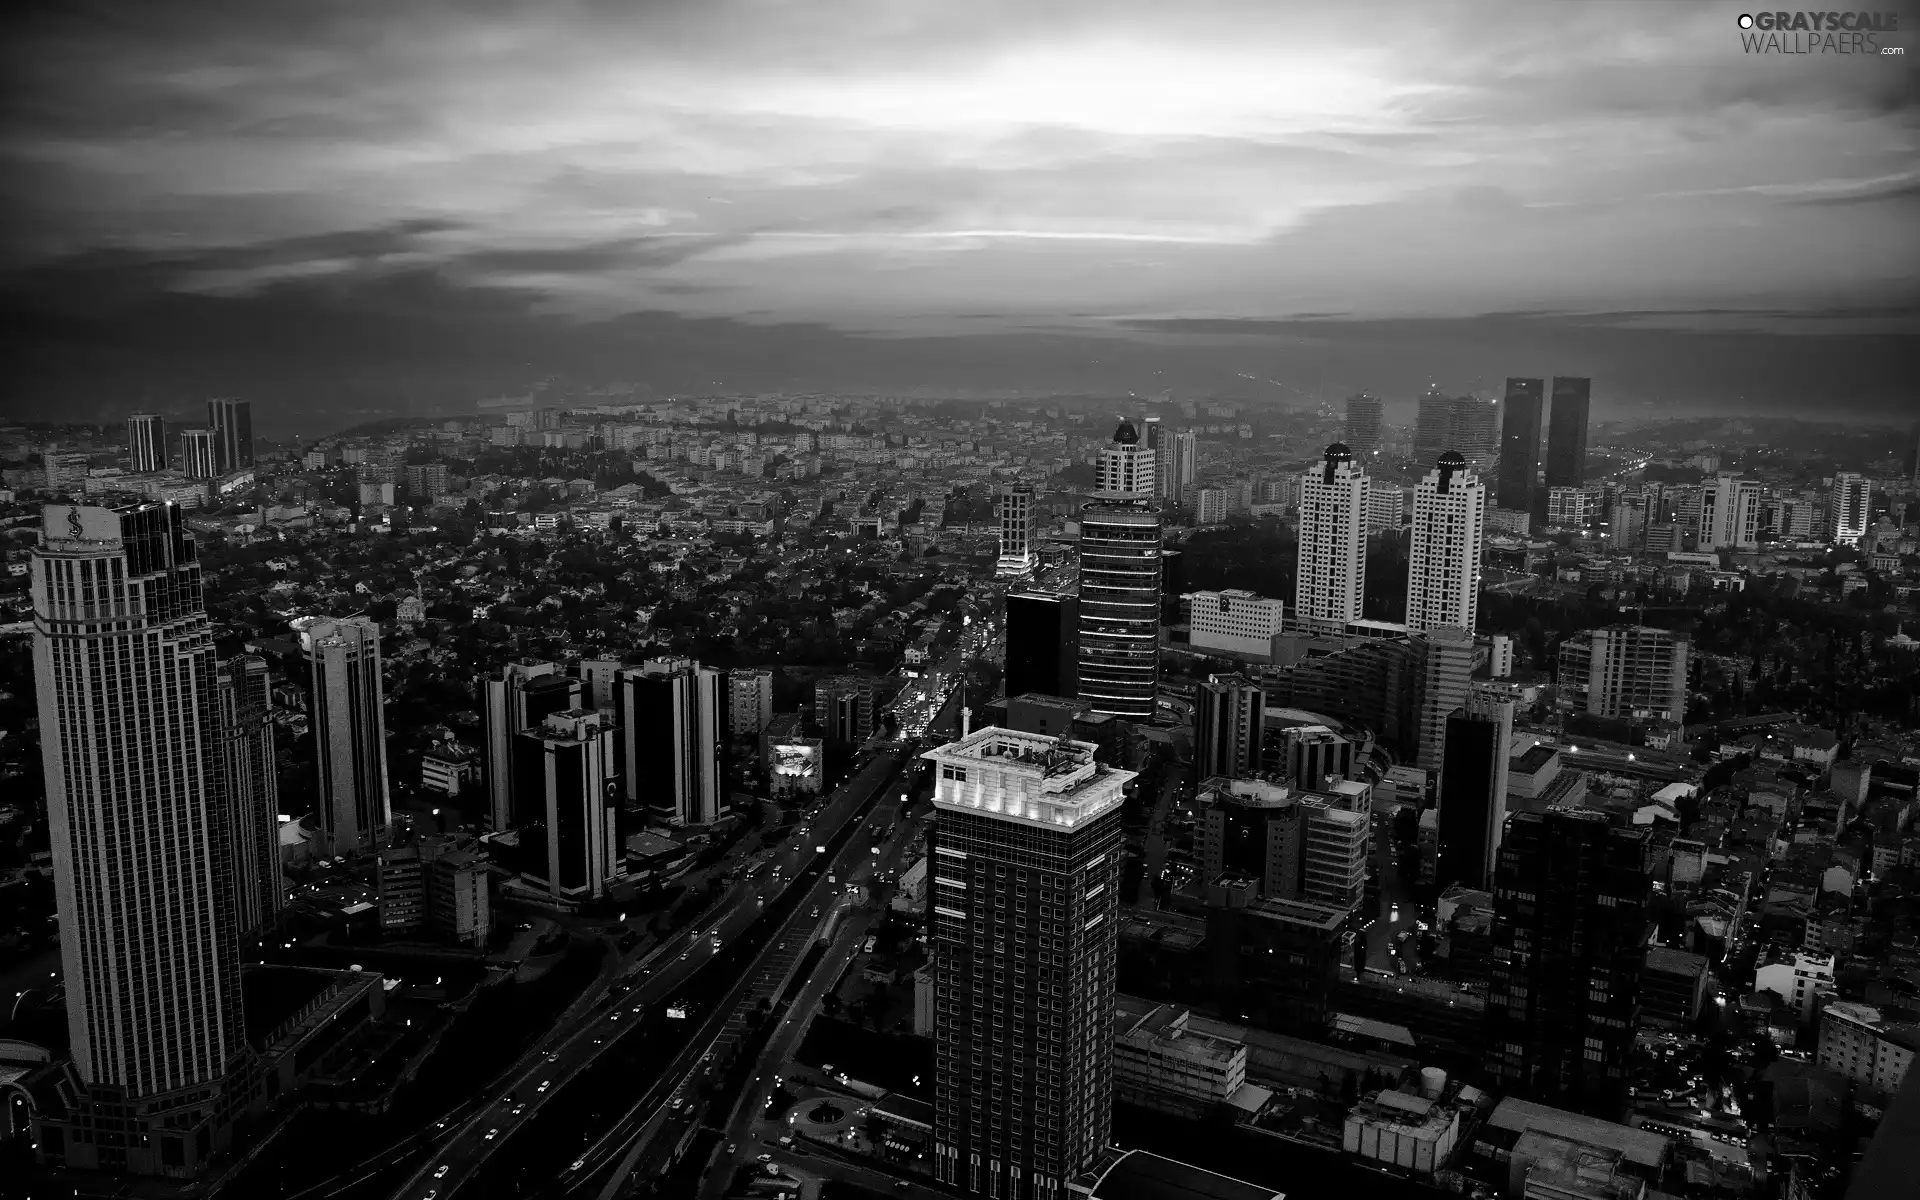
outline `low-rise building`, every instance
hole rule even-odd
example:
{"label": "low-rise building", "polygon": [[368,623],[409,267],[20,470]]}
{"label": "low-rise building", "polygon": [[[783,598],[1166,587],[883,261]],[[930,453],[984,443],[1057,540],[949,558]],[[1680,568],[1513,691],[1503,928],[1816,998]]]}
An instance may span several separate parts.
{"label": "low-rise building", "polygon": [[1347,1113],[1343,1133],[1343,1147],[1348,1153],[1429,1175],[1444,1165],[1455,1149],[1460,1127],[1460,1112],[1436,1099],[1394,1091],[1373,1092]]}
{"label": "low-rise building", "polygon": [[1247,1054],[1246,1045],[1188,1027],[1190,1014],[1185,1010],[1162,1004],[1141,1015],[1121,1009],[1115,1016],[1114,1083],[1116,1098],[1129,1104],[1190,1118],[1200,1117],[1216,1104],[1231,1103],[1246,1086]]}
{"label": "low-rise building", "polygon": [[1640,999],[1642,1019],[1651,1024],[1671,1028],[1688,1028],[1697,1020],[1703,1007],[1708,977],[1708,961],[1704,956],[1663,946],[1649,946],[1646,952],[1641,975]]}
{"label": "low-rise building", "polygon": [[1822,1011],[1816,1062],[1820,1065],[1839,1072],[1862,1087],[1888,1095],[1900,1089],[1920,1045],[1920,1025],[1888,1022],[1877,1008],[1864,1004],[1836,1000]]}

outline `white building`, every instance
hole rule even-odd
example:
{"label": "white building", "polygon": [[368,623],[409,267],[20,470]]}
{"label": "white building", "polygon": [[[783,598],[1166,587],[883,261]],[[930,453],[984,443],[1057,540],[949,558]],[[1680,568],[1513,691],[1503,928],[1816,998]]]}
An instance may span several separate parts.
{"label": "white building", "polygon": [[1347,1113],[1343,1131],[1343,1148],[1351,1154],[1429,1175],[1450,1157],[1459,1136],[1459,1113],[1454,1108],[1443,1106],[1435,1100],[1396,1091],[1382,1091],[1367,1097]]}
{"label": "white building", "polygon": [[1409,559],[1406,623],[1412,633],[1450,626],[1473,632],[1477,619],[1480,561],[1487,504],[1486,487],[1457,452],[1447,451],[1416,490]]}
{"label": "white building", "polygon": [[1230,498],[1226,489],[1214,487],[1204,487],[1196,490],[1194,503],[1195,515],[1195,523],[1199,525],[1215,525],[1224,523],[1228,517]]}
{"label": "white building", "polygon": [[1361,618],[1366,562],[1369,479],[1343,443],[1328,446],[1321,469],[1301,475],[1295,618],[1303,626],[1340,632]]}
{"label": "white building", "polygon": [[1756,968],[1754,990],[1775,992],[1796,1012],[1799,1022],[1804,1024],[1811,1020],[1817,999],[1822,996],[1831,996],[1835,993],[1834,962],[1831,955],[1799,952],[1790,959],[1770,963]]}
{"label": "white building", "polygon": [[1031,573],[1036,562],[1035,529],[1037,512],[1033,489],[1025,485],[1014,485],[999,494],[999,518],[1000,540],[996,573],[1003,577],[1017,577]]}
{"label": "white building", "polygon": [[1192,647],[1199,650],[1221,650],[1269,658],[1272,652],[1272,637],[1282,630],[1284,602],[1238,589],[1228,589],[1220,592],[1198,592],[1190,595],[1190,635]]}
{"label": "white building", "polygon": [[739,668],[728,672],[730,730],[733,737],[760,733],[771,721],[773,696],[773,674],[769,669]]}
{"label": "white building", "polygon": [[1701,540],[1703,547],[1715,549],[1725,548],[1750,549],[1757,547],[1760,524],[1761,492],[1757,481],[1722,473],[1717,476],[1713,487],[1704,491]]}
{"label": "white building", "polygon": [[1130,423],[1122,421],[1112,443],[1101,448],[1097,463],[1096,491],[1106,498],[1152,499],[1156,485],[1156,452],[1141,442],[1137,431]]}
{"label": "white building", "polygon": [[1118,1100],[1153,1110],[1190,1118],[1202,1116],[1216,1104],[1227,1103],[1246,1086],[1247,1045],[1188,1028],[1188,1011],[1161,1004],[1117,1030],[1113,1046],[1115,1094]]}
{"label": "white building", "polygon": [[1856,473],[1842,472],[1835,475],[1829,494],[1827,507],[1830,539],[1834,542],[1847,545],[1854,545],[1866,534],[1870,525],[1870,482]]}

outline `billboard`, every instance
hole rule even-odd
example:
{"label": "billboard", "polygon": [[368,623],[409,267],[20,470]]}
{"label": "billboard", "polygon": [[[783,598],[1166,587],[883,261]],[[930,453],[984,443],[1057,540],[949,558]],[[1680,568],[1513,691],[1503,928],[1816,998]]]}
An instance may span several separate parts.
{"label": "billboard", "polygon": [[780,796],[796,793],[818,793],[822,788],[824,773],[824,748],[821,739],[790,738],[769,742],[767,749],[767,767],[773,795]]}

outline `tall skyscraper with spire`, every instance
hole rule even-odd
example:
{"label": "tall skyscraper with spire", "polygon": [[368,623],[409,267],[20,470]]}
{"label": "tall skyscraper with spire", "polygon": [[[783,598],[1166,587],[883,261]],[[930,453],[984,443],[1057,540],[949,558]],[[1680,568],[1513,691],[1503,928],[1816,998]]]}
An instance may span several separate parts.
{"label": "tall skyscraper with spire", "polygon": [[1153,453],[1140,446],[1138,434],[1130,422],[1121,421],[1111,446],[1102,451],[1096,497],[1083,507],[1079,545],[1079,606],[1078,685],[1080,698],[1098,712],[1145,722],[1153,716],[1157,700],[1162,569],[1162,516],[1152,498],[1155,478]]}
{"label": "tall skyscraper with spire", "polygon": [[149,474],[165,470],[168,464],[164,417],[151,413],[136,413],[128,418],[129,471],[136,474]]}
{"label": "tall skyscraper with spire", "polygon": [[323,836],[333,854],[370,853],[382,848],[390,831],[391,815],[384,723],[384,703],[378,623],[358,615],[345,618],[305,617],[291,622],[310,667],[311,692],[310,715],[316,743],[319,780],[318,806]]}
{"label": "tall skyscraper with spire", "polygon": [[933,1174],[965,1194],[1002,1200],[1068,1200],[1067,1182],[1106,1148],[1111,1123],[1113,1035],[1124,787],[1135,775],[1097,763],[1094,744],[988,727],[922,755],[936,766],[930,878],[930,950],[936,997]]}
{"label": "tall skyscraper with spire", "polygon": [[1295,619],[1302,626],[1341,633],[1349,623],[1361,620],[1365,581],[1370,478],[1344,443],[1327,446],[1322,466],[1302,476],[1298,526]]}
{"label": "tall skyscraper with spire", "polygon": [[1416,489],[1410,546],[1406,622],[1413,633],[1450,625],[1473,633],[1477,619],[1480,561],[1487,507],[1485,486],[1457,451],[1444,452]]}
{"label": "tall skyscraper with spire", "polygon": [[1540,462],[1544,383],[1540,378],[1507,378],[1499,457],[1497,507],[1532,514]]}
{"label": "tall skyscraper with spire", "polygon": [[180,510],[172,503],[142,502],[118,507],[49,504],[32,574],[35,672],[76,1107],[37,1120],[39,1156],[77,1169],[191,1177],[228,1143],[236,1104],[234,1075],[248,1057],[243,1035],[230,822],[223,777],[214,650],[195,547]]}

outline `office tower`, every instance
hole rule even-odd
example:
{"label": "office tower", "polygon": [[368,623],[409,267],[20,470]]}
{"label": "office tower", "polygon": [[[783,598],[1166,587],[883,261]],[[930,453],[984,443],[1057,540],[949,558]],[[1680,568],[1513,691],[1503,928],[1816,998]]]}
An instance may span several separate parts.
{"label": "office tower", "polygon": [[579,706],[594,711],[612,713],[614,705],[613,695],[618,673],[623,664],[618,659],[582,659],[568,664],[568,676],[580,681],[582,693]]}
{"label": "office tower", "polygon": [[1009,698],[1032,693],[1063,697],[1077,696],[1078,597],[1070,594],[1043,592],[1009,592],[1006,601],[1005,648],[1005,693]]}
{"label": "office tower", "polygon": [[1457,882],[1478,890],[1488,886],[1505,821],[1509,755],[1513,718],[1513,702],[1484,693],[1470,693],[1466,705],[1454,711],[1447,719],[1437,818],[1439,847],[1434,877],[1441,890]]}
{"label": "office tower", "polygon": [[208,400],[208,426],[213,438],[217,473],[222,475],[255,465],[255,460],[250,401],[230,399]]}
{"label": "office tower", "polygon": [[1555,377],[1552,382],[1552,397],[1549,424],[1545,482],[1547,486],[1582,487],[1585,482],[1585,464],[1590,416],[1590,378]]}
{"label": "office tower", "polygon": [[1177,506],[1185,504],[1188,489],[1192,487],[1197,477],[1197,438],[1191,431],[1182,431],[1164,439],[1165,447],[1154,447],[1156,464],[1155,473],[1156,484],[1155,491],[1156,497],[1168,505]]}
{"label": "office tower", "polygon": [[1350,911],[1364,897],[1369,816],[1348,806],[1348,797],[1294,789],[1265,781],[1240,779],[1207,794],[1200,840],[1202,878],[1207,885],[1219,885],[1223,878],[1251,881],[1258,895],[1269,900],[1300,900]]}
{"label": "office tower", "polygon": [[936,995],[935,1037],[934,1174],[945,1184],[999,1200],[1066,1200],[1065,1181],[1087,1167],[1107,1145],[1111,1120],[1112,1043],[1124,785],[1135,776],[1094,761],[1094,744],[987,727],[922,755],[936,765],[929,944]]}
{"label": "office tower", "polygon": [[813,702],[815,723],[824,739],[845,742],[858,747],[874,734],[878,681],[870,676],[833,676],[817,680],[814,685]]}
{"label": "office tower", "polygon": [[1225,651],[1270,660],[1273,648],[1272,639],[1283,630],[1284,603],[1240,589],[1192,593],[1189,619],[1190,643],[1196,651]]}
{"label": "office tower", "polygon": [[1447,451],[1416,489],[1409,556],[1406,624],[1413,633],[1450,625],[1472,632],[1477,620],[1480,560],[1486,509],[1486,488],[1458,452]]}
{"label": "office tower", "polygon": [[1651,839],[1647,829],[1612,826],[1603,812],[1558,808],[1508,817],[1495,871],[1492,975],[1486,1009],[1487,1069],[1506,1094],[1579,1110],[1614,1121],[1624,1118],[1630,1079],[1630,1054],[1637,1031],[1638,986],[1649,928],[1648,901],[1651,890]]}
{"label": "office tower", "polygon": [[1281,777],[1294,787],[1311,790],[1325,790],[1331,782],[1349,777],[1354,771],[1354,744],[1325,725],[1299,725],[1268,731],[1263,737],[1261,757],[1263,772]]}
{"label": "office tower", "polygon": [[484,731],[483,762],[488,786],[490,827],[495,833],[512,829],[513,811],[511,755],[514,737],[522,731],[543,724],[547,715],[584,707],[584,688],[579,680],[565,676],[559,664],[523,658],[504,665],[498,678],[487,676],[478,681]]}
{"label": "office tower", "polygon": [[1497,402],[1463,395],[1454,399],[1448,422],[1448,447],[1460,453],[1474,472],[1485,477],[1493,477],[1500,447],[1500,416]]}
{"label": "office tower", "polygon": [[1716,476],[1715,485],[1703,493],[1701,545],[1705,548],[1753,549],[1757,547],[1760,518],[1760,487],[1757,481],[1741,478],[1725,472]]}
{"label": "office tower", "polygon": [[129,472],[136,474],[150,474],[165,470],[168,464],[164,418],[160,414],[136,413],[128,418]]}
{"label": "office tower", "polygon": [[1380,452],[1382,443],[1383,409],[1381,400],[1364,392],[1349,397],[1346,402],[1344,436],[1345,442],[1359,460],[1366,461]]}
{"label": "office tower", "polygon": [[1413,445],[1413,455],[1416,463],[1429,463],[1437,460],[1440,454],[1451,448],[1448,442],[1451,431],[1455,401],[1444,393],[1437,385],[1432,385],[1418,400]]}
{"label": "office tower", "polygon": [[1447,717],[1463,705],[1470,691],[1474,656],[1474,638],[1467,630],[1452,626],[1441,626],[1413,639],[1419,658],[1418,670],[1414,683],[1415,709],[1418,723],[1415,744],[1416,765],[1426,770],[1440,770],[1443,766]]}
{"label": "office tower", "polygon": [[1111,444],[1100,451],[1097,464],[1096,495],[1106,498],[1141,501],[1152,500],[1155,489],[1155,452],[1141,443],[1137,431],[1130,422],[1123,420],[1117,428]]}
{"label": "office tower", "polygon": [[1258,682],[1238,674],[1215,674],[1196,687],[1194,758],[1199,779],[1217,776],[1236,778],[1251,776],[1260,772],[1265,698]]}
{"label": "office tower", "polygon": [[739,668],[728,672],[730,735],[734,737],[757,735],[765,729],[771,721],[773,698],[773,672],[767,669]]}
{"label": "office tower", "polygon": [[211,479],[219,474],[216,455],[214,431],[206,429],[184,429],[181,433],[181,470],[191,479]]}
{"label": "office tower", "polygon": [[1685,716],[1690,642],[1685,632],[1621,624],[1575,633],[1562,642],[1557,655],[1557,689],[1561,706],[1605,719],[1649,719],[1678,726]]}
{"label": "office tower", "polygon": [[247,1053],[243,1035],[229,827],[223,793],[214,653],[194,541],[176,505],[146,502],[113,507],[46,505],[41,544],[33,550],[34,666],[73,1076],[74,1108],[39,1113],[36,1130],[40,1158],[77,1169],[191,1177],[227,1145],[236,1102],[228,1080]]}
{"label": "office tower", "polygon": [[1002,577],[1024,575],[1032,571],[1036,562],[1035,526],[1037,513],[1033,489],[1026,485],[1012,485],[999,494],[999,517],[1000,539],[996,573]]}
{"label": "office tower", "polygon": [[1509,377],[1506,382],[1505,405],[1502,424],[1496,503],[1499,508],[1532,514],[1540,457],[1543,404],[1543,380],[1536,378]]}
{"label": "office tower", "polygon": [[514,822],[519,838],[523,878],[561,900],[577,901],[600,897],[619,872],[622,852],[617,832],[619,787],[614,768],[615,735],[602,714],[575,709],[548,715],[540,725],[514,735],[512,753]]}
{"label": "office tower", "polygon": [[244,654],[219,663],[216,674],[220,748],[229,826],[232,833],[231,860],[236,879],[235,922],[239,935],[254,935],[273,923],[283,903],[278,822],[278,794],[268,666],[265,658]]}
{"label": "office tower", "polygon": [[1830,540],[1836,543],[1853,546],[1866,534],[1871,524],[1870,482],[1856,473],[1842,472],[1835,475],[1829,492],[1827,508],[1829,520]]}
{"label": "office tower", "polygon": [[617,766],[628,800],[650,807],[676,825],[706,826],[718,819],[723,798],[722,751],[727,735],[722,723],[725,713],[720,700],[722,672],[687,659],[662,657],[622,671],[616,686]]}
{"label": "office tower", "polygon": [[1156,454],[1156,474],[1158,455],[1163,449],[1163,425],[1160,417],[1156,416],[1144,417],[1141,430],[1143,446]]}
{"label": "office tower", "polygon": [[342,618],[304,617],[291,622],[311,669],[311,716],[319,778],[318,809],[326,845],[334,855],[376,851],[386,840],[391,823],[378,623],[367,617]]}
{"label": "office tower", "polygon": [[1298,526],[1295,619],[1301,626],[1338,632],[1362,617],[1366,563],[1369,479],[1345,444],[1335,443],[1327,447],[1321,468],[1302,475]]}

